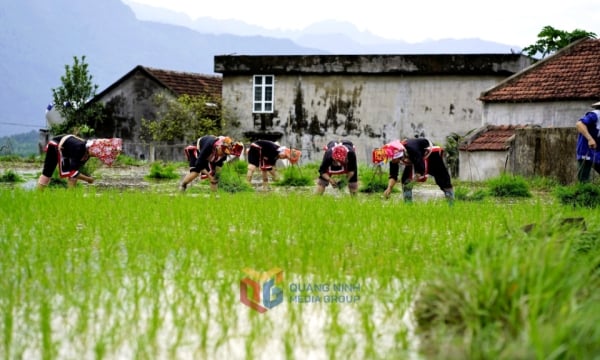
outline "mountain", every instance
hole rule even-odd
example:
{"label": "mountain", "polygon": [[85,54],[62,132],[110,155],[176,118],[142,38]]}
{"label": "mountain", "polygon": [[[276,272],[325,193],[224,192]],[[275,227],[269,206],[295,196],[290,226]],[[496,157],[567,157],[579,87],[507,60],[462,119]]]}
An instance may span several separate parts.
{"label": "mountain", "polygon": [[317,22],[301,30],[278,30],[267,29],[236,20],[219,20],[208,17],[201,17],[195,20],[186,14],[165,9],[141,4],[131,0],[123,0],[133,11],[138,19],[163,23],[180,25],[207,34],[227,34],[245,36],[250,35],[289,39],[301,46],[320,49],[326,52],[334,54],[392,54],[489,53],[507,53],[521,51],[518,46],[498,43],[475,38],[465,39],[448,39],[411,43],[399,40],[392,40],[379,37],[367,31],[359,31],[356,26],[348,22],[336,21],[332,20]]}
{"label": "mountain", "polygon": [[181,71],[210,74],[214,72],[214,55],[235,53],[253,55],[301,54],[438,53],[485,52],[506,53],[512,51],[510,46],[473,39],[461,40],[445,40],[415,44],[380,38],[370,33],[358,31],[353,24],[329,21],[317,23],[301,31],[267,30],[238,21],[204,18],[193,20],[184,14],[140,5],[130,0],[83,1],[79,0],[21,0],[6,2],[0,9],[0,22],[3,26],[0,31],[0,78],[3,82],[0,92],[0,136],[26,132],[45,127],[45,108],[52,100],[52,89],[61,86],[61,77],[65,72],[65,65],[73,65],[73,57],[85,56],[93,82],[99,86],[98,91],[103,90],[138,65]]}
{"label": "mountain", "polygon": [[255,54],[320,54],[324,51],[300,46],[288,39],[259,36],[241,36],[225,34],[203,34],[189,28],[161,23],[138,20],[130,7],[119,0],[87,1],[75,0],[20,0],[6,2],[0,9],[0,21],[3,25],[0,31],[0,77],[3,83],[0,90],[0,136],[25,132],[45,126],[45,108],[52,100],[52,89],[61,86],[61,77],[65,72],[65,65],[73,65],[73,57],[85,56],[93,82],[97,84],[100,92],[138,65],[142,65],[173,70],[210,74],[214,72],[214,55],[234,53]]}

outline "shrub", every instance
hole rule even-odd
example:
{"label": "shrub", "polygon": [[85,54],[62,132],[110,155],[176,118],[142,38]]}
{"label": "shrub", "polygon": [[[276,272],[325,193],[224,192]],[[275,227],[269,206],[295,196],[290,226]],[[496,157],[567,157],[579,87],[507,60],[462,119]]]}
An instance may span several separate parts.
{"label": "shrub", "polygon": [[572,186],[559,186],[554,190],[554,194],[563,205],[570,205],[574,207],[583,207],[594,208],[600,205],[600,190],[597,185],[589,183],[580,183]]}
{"label": "shrub", "polygon": [[487,185],[488,183],[489,191],[490,195],[498,197],[531,197],[531,194],[529,190],[528,185],[524,178],[520,176],[516,175],[511,175],[503,174],[498,177],[493,179],[488,180]]}

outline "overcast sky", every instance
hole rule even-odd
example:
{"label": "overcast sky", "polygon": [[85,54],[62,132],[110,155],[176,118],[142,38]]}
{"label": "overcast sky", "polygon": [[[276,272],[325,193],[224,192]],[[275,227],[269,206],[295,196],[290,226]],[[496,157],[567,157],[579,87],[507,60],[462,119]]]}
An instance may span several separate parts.
{"label": "overcast sky", "polygon": [[546,0],[542,1],[508,0],[494,2],[465,0],[396,1],[388,0],[307,0],[296,2],[281,0],[226,0],[214,1],[192,0],[128,0],[142,4],[165,8],[185,13],[193,19],[200,17],[210,17],[218,19],[234,19],[269,29],[300,30],[316,22],[326,20],[346,21],[352,23],[360,30],[369,32],[382,37],[410,42],[420,42],[426,40],[476,38],[522,47],[535,43],[538,34],[544,26],[548,25],[560,30],[571,31],[578,29],[595,33],[600,37],[600,0]]}

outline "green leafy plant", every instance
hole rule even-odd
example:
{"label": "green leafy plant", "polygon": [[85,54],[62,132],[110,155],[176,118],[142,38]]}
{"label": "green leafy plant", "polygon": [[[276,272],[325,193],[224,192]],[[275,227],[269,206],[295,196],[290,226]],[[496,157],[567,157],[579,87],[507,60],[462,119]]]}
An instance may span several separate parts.
{"label": "green leafy plant", "polygon": [[490,195],[497,197],[531,197],[527,181],[521,176],[515,175],[502,174],[498,177],[488,180],[487,183],[489,190]]}
{"label": "green leafy plant", "polygon": [[86,137],[93,135],[94,129],[102,124],[103,114],[103,106],[100,102],[88,103],[89,99],[94,97],[99,86],[93,83],[93,78],[89,71],[85,55],[80,58],[73,56],[73,66],[65,65],[65,73],[61,78],[62,85],[52,89],[54,105],[61,115],[66,120],[59,124],[53,124],[51,128],[51,133],[56,134],[63,134],[70,133],[80,135]]}
{"label": "green leafy plant", "polygon": [[582,38],[596,38],[596,33],[585,31],[580,29],[576,29],[571,32],[556,29],[551,26],[545,26],[538,35],[538,39],[535,44],[530,45],[523,48],[523,52],[532,57],[539,55],[543,58],[553,53]]}
{"label": "green leafy plant", "polygon": [[462,141],[477,129],[473,129],[463,134],[465,135],[453,132],[446,137],[446,142],[444,146],[444,156],[450,173],[453,178],[458,177],[459,173],[459,147]]}

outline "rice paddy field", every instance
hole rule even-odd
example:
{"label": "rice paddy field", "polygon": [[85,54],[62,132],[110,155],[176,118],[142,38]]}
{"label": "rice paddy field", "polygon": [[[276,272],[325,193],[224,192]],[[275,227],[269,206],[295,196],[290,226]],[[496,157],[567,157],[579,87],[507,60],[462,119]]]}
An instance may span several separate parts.
{"label": "rice paddy field", "polygon": [[329,192],[319,198],[310,191],[284,191],[209,194],[208,189],[198,186],[184,194],[177,192],[175,181],[160,190],[81,186],[72,190],[57,188],[41,192],[19,187],[0,187],[0,357],[4,359],[525,359],[593,359],[600,355],[600,281],[599,210],[561,206],[550,197],[455,202],[453,206],[438,198],[405,204],[397,193],[387,202],[378,195],[351,196]]}

